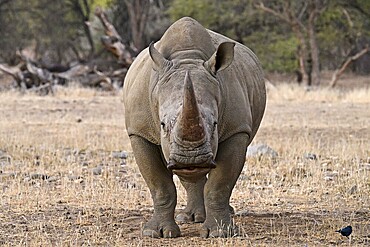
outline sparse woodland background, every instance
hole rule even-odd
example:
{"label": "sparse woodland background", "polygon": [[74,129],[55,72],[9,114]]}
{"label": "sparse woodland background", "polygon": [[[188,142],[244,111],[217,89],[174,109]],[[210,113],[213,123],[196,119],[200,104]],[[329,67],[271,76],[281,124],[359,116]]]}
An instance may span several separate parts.
{"label": "sparse woodland background", "polygon": [[36,62],[37,66],[47,68],[53,65],[70,67],[77,63],[93,66],[99,71],[112,71],[122,67],[112,55],[106,51],[101,41],[104,30],[99,20],[94,14],[96,7],[101,7],[122,38],[119,40],[137,54],[151,42],[158,40],[169,25],[174,21],[184,16],[192,16],[206,27],[230,37],[250,47],[260,59],[266,72],[295,75],[297,81],[309,85],[320,85],[322,71],[342,72],[341,67],[352,73],[363,75],[370,74],[370,55],[369,51],[370,35],[370,1],[366,0],[294,0],[168,0],[62,0],[58,1],[40,0],[0,0],[0,63],[11,67],[19,64],[19,52]]}

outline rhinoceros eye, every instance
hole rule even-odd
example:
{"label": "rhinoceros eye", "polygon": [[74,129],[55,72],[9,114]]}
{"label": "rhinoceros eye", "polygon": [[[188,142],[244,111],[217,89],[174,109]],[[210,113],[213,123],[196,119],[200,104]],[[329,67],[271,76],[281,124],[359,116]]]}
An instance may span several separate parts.
{"label": "rhinoceros eye", "polygon": [[165,123],[163,121],[160,123],[162,128],[164,129],[165,127]]}

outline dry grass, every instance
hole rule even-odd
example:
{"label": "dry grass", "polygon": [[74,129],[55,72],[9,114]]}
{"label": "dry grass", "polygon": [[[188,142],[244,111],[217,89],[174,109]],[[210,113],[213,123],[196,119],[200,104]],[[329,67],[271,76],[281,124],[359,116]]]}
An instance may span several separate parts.
{"label": "dry grass", "polygon": [[[171,240],[142,238],[139,231],[152,212],[150,195],[136,167],[124,126],[124,113],[120,94],[104,94],[91,90],[75,88],[60,88],[54,96],[41,97],[30,94],[22,95],[16,92],[0,93],[0,188],[1,192],[0,211],[0,245],[11,246],[205,246],[322,246],[339,245],[364,246],[370,244],[370,133],[369,129],[370,111],[370,89],[353,89],[345,91],[320,89],[308,91],[296,86],[282,84],[270,91],[268,104],[263,123],[254,143],[265,143],[280,153],[278,158],[249,158],[233,193],[231,203],[236,209],[235,220],[244,234],[230,239],[203,239],[196,236],[199,225],[180,224],[183,237]],[[350,241],[333,231],[350,224],[355,228]],[[184,190],[179,186],[178,209],[184,207],[186,199]],[[115,151],[127,150],[128,159],[117,158]],[[309,160],[302,157],[307,153],[317,154],[318,160]]]}

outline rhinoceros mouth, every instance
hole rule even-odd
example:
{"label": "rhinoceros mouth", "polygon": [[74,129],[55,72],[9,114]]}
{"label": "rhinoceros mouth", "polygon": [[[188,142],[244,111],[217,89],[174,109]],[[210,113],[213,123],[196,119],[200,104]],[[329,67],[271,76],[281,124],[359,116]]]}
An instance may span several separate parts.
{"label": "rhinoceros mouth", "polygon": [[208,167],[189,167],[185,168],[177,169],[172,169],[172,172],[178,176],[184,178],[196,179],[200,177],[204,176],[212,170],[212,168]]}
{"label": "rhinoceros mouth", "polygon": [[212,169],[216,168],[216,164],[214,160],[209,160],[209,161],[204,163],[195,165],[191,164],[183,164],[171,161],[168,163],[167,167],[168,169],[174,171],[172,172],[181,171],[191,173],[191,172],[195,172],[203,170],[207,170],[209,171]]}
{"label": "rhinoceros mouth", "polygon": [[216,164],[213,160],[209,160],[211,161],[206,163],[195,165],[183,164],[175,163],[171,161],[169,163],[166,167],[174,173],[172,174],[174,174],[180,177],[191,180],[196,180],[204,176],[209,173],[212,169],[216,168]]}
{"label": "rhinoceros mouth", "polygon": [[200,165],[191,165],[175,163],[170,161],[167,166],[168,169],[173,170],[186,170],[203,169],[211,169],[216,168],[216,164],[212,159],[212,161],[206,164]]}

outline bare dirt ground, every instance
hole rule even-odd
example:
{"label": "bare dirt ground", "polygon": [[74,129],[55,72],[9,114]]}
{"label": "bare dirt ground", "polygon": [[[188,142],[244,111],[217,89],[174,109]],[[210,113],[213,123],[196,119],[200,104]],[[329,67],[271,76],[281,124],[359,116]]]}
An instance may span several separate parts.
{"label": "bare dirt ground", "polygon": [[[114,95],[78,88],[60,88],[54,96],[40,96],[15,92],[0,92],[0,245],[9,246],[242,246],[370,246],[370,90],[365,88],[338,90],[305,90],[298,86],[280,85],[270,91],[267,109],[261,128],[253,143],[265,143],[278,153],[278,157],[249,157],[232,195],[231,203],[236,212],[234,219],[242,234],[228,239],[205,239],[198,237],[197,231],[199,224],[181,224],[182,237],[175,239],[151,239],[141,237],[141,229],[152,213],[150,194],[136,166],[124,126],[124,112],[120,93]],[[333,231],[347,225],[354,226],[350,240]],[[183,189],[179,185],[177,211],[185,206],[186,196]]]}

